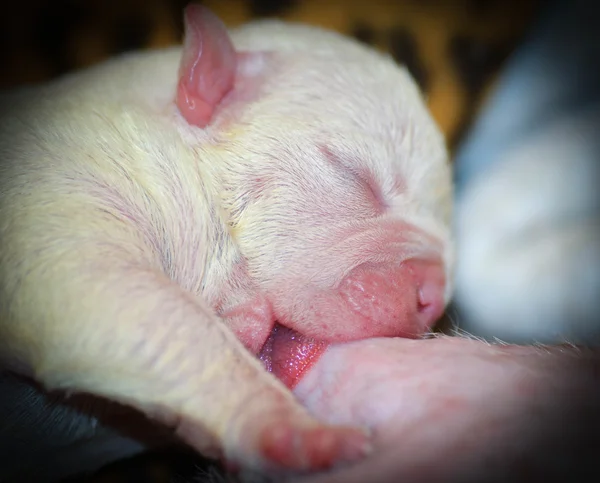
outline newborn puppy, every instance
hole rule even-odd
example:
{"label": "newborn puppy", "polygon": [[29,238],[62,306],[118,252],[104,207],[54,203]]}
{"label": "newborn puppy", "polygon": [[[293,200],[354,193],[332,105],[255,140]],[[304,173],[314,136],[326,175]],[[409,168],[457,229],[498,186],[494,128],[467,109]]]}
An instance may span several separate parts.
{"label": "newborn puppy", "polygon": [[231,466],[264,472],[318,470],[361,457],[369,450],[369,439],[361,428],[331,426],[317,421],[294,399],[290,389],[330,343],[382,336],[419,337],[428,332],[450,299],[452,258],[449,230],[451,183],[444,142],[407,71],[388,58],[342,36],[310,27],[272,22],[253,23],[230,34],[213,14],[201,6],[189,6],[185,13],[186,34],[183,48],[131,54],[41,86],[27,88],[3,95],[0,139],[0,350],[5,368],[33,379],[48,390],[91,394],[131,406],[172,428],[175,434],[204,455],[224,458]]}

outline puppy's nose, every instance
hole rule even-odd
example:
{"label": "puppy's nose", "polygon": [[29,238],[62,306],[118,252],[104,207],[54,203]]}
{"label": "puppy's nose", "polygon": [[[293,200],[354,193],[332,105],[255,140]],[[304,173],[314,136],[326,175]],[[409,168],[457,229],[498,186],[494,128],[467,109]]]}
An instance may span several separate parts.
{"label": "puppy's nose", "polygon": [[376,334],[409,337],[418,337],[429,331],[443,313],[445,306],[444,294],[445,290],[445,271],[441,260],[431,260],[411,259],[396,265],[365,263],[353,269],[342,282],[339,287],[339,293],[353,311],[369,321],[370,331]]}

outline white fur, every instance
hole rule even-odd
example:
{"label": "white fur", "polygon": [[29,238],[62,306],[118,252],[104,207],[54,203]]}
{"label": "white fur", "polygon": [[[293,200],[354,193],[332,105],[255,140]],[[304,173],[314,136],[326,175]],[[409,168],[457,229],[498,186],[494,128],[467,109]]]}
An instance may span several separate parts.
{"label": "white fur", "polygon": [[[131,404],[154,415],[163,407],[206,425],[208,440],[194,439],[197,449],[210,448],[214,438],[250,466],[257,465],[250,430],[285,412],[296,421],[313,422],[276,380],[269,377],[210,309],[243,303],[256,291],[267,293],[273,304],[293,311],[296,296],[331,287],[356,264],[372,260],[401,259],[434,252],[440,255],[450,272],[453,260],[449,235],[451,188],[445,145],[407,71],[396,66],[392,60],[338,35],[313,28],[270,22],[243,28],[232,35],[239,50],[268,50],[239,70],[248,83],[226,99],[207,130],[189,127],[174,106],[180,49],[130,54],[43,86],[22,90],[3,99],[4,114],[0,130],[0,347],[5,358],[19,361],[46,387],[89,392]],[[324,145],[352,169],[370,170],[385,200],[386,212],[378,214],[353,177],[332,167],[319,147]],[[415,225],[423,234],[408,236],[392,251],[377,244],[381,234],[399,220]]]}

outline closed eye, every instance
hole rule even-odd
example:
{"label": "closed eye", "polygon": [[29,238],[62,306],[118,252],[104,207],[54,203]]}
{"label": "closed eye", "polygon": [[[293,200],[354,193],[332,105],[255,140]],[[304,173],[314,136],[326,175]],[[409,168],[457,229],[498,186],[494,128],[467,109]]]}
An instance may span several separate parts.
{"label": "closed eye", "polygon": [[330,164],[345,178],[358,185],[370,203],[375,209],[378,214],[382,214],[389,207],[377,182],[374,175],[365,168],[356,168],[349,163],[344,162],[340,157],[336,155],[327,147],[322,147],[321,150]]}
{"label": "closed eye", "polygon": [[366,193],[379,214],[381,214],[389,207],[385,201],[383,194],[373,175],[365,170],[358,171],[348,167],[348,171],[354,176]]}

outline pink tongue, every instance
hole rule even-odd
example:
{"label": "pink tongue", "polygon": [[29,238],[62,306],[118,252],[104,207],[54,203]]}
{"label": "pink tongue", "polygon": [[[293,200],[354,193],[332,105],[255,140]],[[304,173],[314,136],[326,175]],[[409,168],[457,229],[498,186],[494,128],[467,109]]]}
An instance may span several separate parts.
{"label": "pink tongue", "polygon": [[277,323],[260,353],[259,357],[268,371],[272,373],[282,381],[288,388],[292,389],[300,381],[302,377],[319,358],[329,344],[304,336]]}

